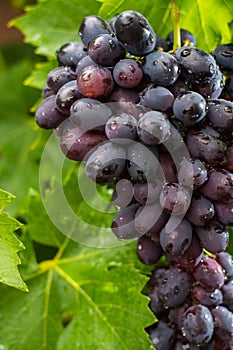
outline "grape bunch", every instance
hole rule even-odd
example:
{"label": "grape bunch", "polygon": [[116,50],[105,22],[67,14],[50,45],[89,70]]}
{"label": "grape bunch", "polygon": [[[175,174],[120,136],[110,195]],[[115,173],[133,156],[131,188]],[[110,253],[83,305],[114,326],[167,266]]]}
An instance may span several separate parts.
{"label": "grape bunch", "polygon": [[147,291],[150,301],[150,307],[158,319],[156,324],[148,328],[151,339],[157,350],[184,349],[219,349],[228,350],[233,348],[233,268],[232,257],[226,251],[229,241],[227,226],[233,225],[233,50],[233,44],[221,44],[213,52],[208,53],[196,47],[196,38],[189,31],[181,29],[181,47],[173,51],[174,32],[169,33],[166,40],[156,34],[147,19],[140,13],[128,10],[119,14],[108,22],[98,16],[92,15],[84,18],[77,33],[82,41],[66,43],[56,51],[58,66],[49,72],[42,95],[43,99],[35,114],[36,123],[42,128],[55,130],[62,151],[67,158],[84,163],[87,177],[98,184],[111,186],[113,190],[113,201],[119,210],[112,222],[112,230],[118,239],[124,240],[137,239],[137,255],[142,264],[153,265],[165,260],[165,266],[156,267],[149,281]]}

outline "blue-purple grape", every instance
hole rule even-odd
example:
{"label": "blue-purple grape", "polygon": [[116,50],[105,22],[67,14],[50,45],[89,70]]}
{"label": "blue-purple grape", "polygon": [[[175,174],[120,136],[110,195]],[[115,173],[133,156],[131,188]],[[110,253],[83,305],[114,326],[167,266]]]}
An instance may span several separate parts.
{"label": "blue-purple grape", "polygon": [[112,30],[109,24],[102,18],[98,16],[94,15],[89,15],[84,18],[80,25],[78,32],[78,34],[82,41],[85,47],[87,47],[90,41],[96,37],[96,36],[104,34],[108,34],[112,33]]}
{"label": "blue-purple grape", "polygon": [[203,196],[199,193],[195,191],[192,196],[190,206],[186,214],[187,219],[193,224],[199,227],[203,227],[207,226],[210,221],[214,218],[215,212],[215,208],[212,202],[208,199]]}
{"label": "blue-purple grape", "polygon": [[69,116],[70,114],[70,108],[74,102],[82,97],[78,89],[77,83],[76,79],[68,82],[61,87],[58,91],[56,95],[56,108],[61,112]]}
{"label": "blue-purple grape", "polygon": [[105,126],[105,132],[108,139],[112,142],[118,144],[125,145],[129,144],[134,140],[136,140],[137,136],[137,120],[130,114],[124,113],[120,113],[117,115],[115,115],[110,118],[107,122]]}
{"label": "blue-purple grape", "polygon": [[172,93],[166,88],[161,86],[155,86],[151,84],[145,88],[142,92],[140,96],[140,104],[141,104],[151,109],[166,113],[167,114],[171,114],[174,101],[174,97]]}
{"label": "blue-purple grape", "polygon": [[116,63],[113,69],[113,77],[118,86],[125,88],[133,88],[137,86],[141,81],[143,76],[143,73],[141,68],[138,62],[133,59],[127,58],[125,58]]}
{"label": "blue-purple grape", "polygon": [[56,52],[57,58],[59,65],[64,66],[68,66],[74,69],[75,71],[76,66],[80,59],[87,55],[87,51],[86,51],[84,46],[83,43],[79,42],[70,42],[61,46]]}
{"label": "blue-purple grape", "polygon": [[131,239],[140,236],[134,225],[134,218],[139,206],[138,204],[133,204],[125,208],[122,208],[120,212],[116,214],[112,222],[112,230],[116,237],[120,239]]}
{"label": "blue-purple grape", "polygon": [[48,88],[49,88],[53,91],[54,95],[62,86],[68,82],[73,80],[77,78],[77,74],[69,67],[68,66],[64,67],[59,67],[55,68],[48,73],[46,81],[47,83]]}
{"label": "blue-purple grape", "polygon": [[182,215],[186,213],[190,204],[190,200],[191,200],[189,192],[181,185],[177,183],[168,183],[163,186],[163,187],[162,191],[160,195],[160,204],[164,211],[170,214],[175,215]]}
{"label": "blue-purple grape", "polygon": [[137,248],[137,255],[139,259],[143,264],[148,265],[152,265],[158,262],[161,257],[163,253],[163,251],[160,245],[155,243],[149,236],[143,235],[138,239]]}
{"label": "blue-purple grape", "polygon": [[220,168],[215,168],[209,175],[208,181],[199,189],[202,194],[211,200],[216,201],[228,201],[232,200],[233,196],[233,174],[230,172],[224,169]]}
{"label": "blue-purple grape", "polygon": [[46,129],[54,129],[58,127],[67,117],[67,115],[63,113],[60,112],[56,107],[56,99],[55,95],[51,95],[43,100],[37,108],[35,115],[35,120],[39,127]]}
{"label": "blue-purple grape", "polygon": [[224,284],[224,279],[225,279],[223,270],[219,263],[214,259],[208,257],[204,257],[194,269],[193,272],[195,278],[198,283],[203,287],[210,290],[220,289]]}

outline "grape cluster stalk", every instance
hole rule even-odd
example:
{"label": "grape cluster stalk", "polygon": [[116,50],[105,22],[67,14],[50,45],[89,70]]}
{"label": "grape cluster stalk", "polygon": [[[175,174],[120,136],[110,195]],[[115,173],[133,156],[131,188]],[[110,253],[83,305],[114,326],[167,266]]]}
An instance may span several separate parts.
{"label": "grape cluster stalk", "polygon": [[180,29],[181,47],[173,50],[174,35],[173,30],[165,39],[156,34],[147,19],[140,13],[129,10],[119,14],[108,22],[98,16],[92,15],[84,18],[78,30],[79,41],[66,43],[56,51],[58,67],[49,72],[42,95],[43,100],[36,110],[35,121],[43,129],[54,129],[60,141],[61,150],[68,159],[84,163],[87,177],[98,184],[112,186],[114,203],[120,209],[112,221],[112,230],[118,239],[124,240],[137,239],[137,256],[143,264],[154,266],[145,290],[150,299],[149,306],[158,320],[146,330],[157,350],[219,349],[224,350],[233,349],[233,257],[226,251],[229,243],[229,233],[226,226],[233,226],[233,43],[221,44],[211,54],[196,47],[195,35],[184,29]]}

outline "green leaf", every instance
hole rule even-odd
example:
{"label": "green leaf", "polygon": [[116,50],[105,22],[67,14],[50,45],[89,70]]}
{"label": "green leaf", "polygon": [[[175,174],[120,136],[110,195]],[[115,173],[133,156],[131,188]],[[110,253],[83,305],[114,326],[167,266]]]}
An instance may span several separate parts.
{"label": "green leaf", "polygon": [[41,63],[37,63],[34,70],[33,70],[31,74],[24,82],[24,83],[26,86],[30,86],[41,90],[43,89],[46,83],[46,79],[48,74],[53,68],[57,67],[57,64],[55,60],[49,60],[51,61]]}
{"label": "green leaf", "polygon": [[[23,291],[28,291],[27,287],[20,275],[18,269],[18,265],[20,264],[20,260],[17,254],[20,251],[24,248],[24,246],[21,241],[20,242],[12,232],[16,230],[21,227],[21,223],[8,215],[5,211],[0,210],[0,249],[1,253],[0,258],[0,282],[19,289]],[[14,196],[9,193],[5,191],[0,189],[0,202],[2,209],[6,205],[10,203]]]}
{"label": "green leaf", "polygon": [[85,16],[91,14],[96,14],[100,5],[96,0],[85,0],[84,2],[80,2],[80,0],[75,0],[71,1],[67,0],[40,0],[36,6],[27,6],[25,15],[17,19],[12,20],[10,23],[20,29],[25,35],[25,41],[39,48],[35,51],[39,54],[55,58],[56,50],[64,44],[71,41],[79,41],[77,33],[80,23]]}
{"label": "green leaf", "polygon": [[136,270],[130,260],[134,256],[135,244],[128,245],[120,248],[108,249],[97,249],[85,247],[66,239],[53,260],[41,262],[36,271],[24,276],[28,284],[30,291],[27,295],[21,294],[16,291],[0,287],[1,325],[0,323],[1,344],[12,350],[22,349],[27,350],[35,349],[48,350],[82,350],[87,349],[116,350],[146,350],[153,348],[144,328],[155,321],[148,307],[148,298],[139,293],[148,279]]}

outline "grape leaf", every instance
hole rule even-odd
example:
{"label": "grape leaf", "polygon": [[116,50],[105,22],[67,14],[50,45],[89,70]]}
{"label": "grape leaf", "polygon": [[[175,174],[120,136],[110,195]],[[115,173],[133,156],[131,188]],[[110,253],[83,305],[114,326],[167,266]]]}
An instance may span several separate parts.
{"label": "grape leaf", "polygon": [[57,64],[55,60],[51,60],[47,62],[37,63],[35,67],[28,78],[24,81],[24,85],[29,86],[42,90],[44,87],[46,83],[46,79],[48,74],[53,68],[57,67]]}
{"label": "grape leaf", "polygon": [[70,1],[66,0],[40,0],[37,5],[25,7],[27,14],[11,21],[10,24],[15,26],[21,30],[25,35],[25,42],[29,43],[37,47],[36,53],[50,57],[55,57],[56,50],[66,42],[75,41],[79,40],[77,33],[80,23],[85,16],[89,14],[96,14],[100,5],[96,0],[85,0],[85,2],[81,2],[77,0]]}
{"label": "grape leaf", "polygon": [[30,291],[27,295],[21,294],[16,291],[1,287],[0,292],[1,321],[0,328],[2,345],[12,350],[24,349],[59,350],[105,349],[132,350],[148,350],[152,346],[148,336],[141,325],[147,326],[154,322],[154,318],[148,308],[148,298],[139,293],[148,279],[139,273],[134,267],[132,263],[135,248],[134,243],[120,248],[104,249],[97,249],[85,247],[66,239],[53,259],[41,262],[36,270],[29,274],[23,275],[29,286]]}
{"label": "grape leaf", "polygon": [[[20,264],[20,260],[17,253],[25,247],[23,245],[12,232],[23,225],[18,221],[11,217],[5,212],[1,209],[0,212],[0,249],[1,253],[0,258],[0,282],[19,289],[24,291],[28,291],[27,287],[20,275],[18,269],[18,265]],[[9,193],[5,191],[0,189],[0,202],[1,208],[4,208],[14,197]]]}

